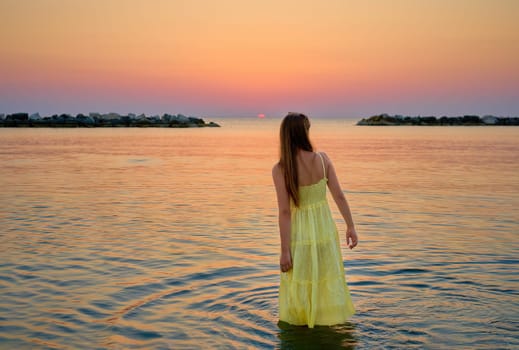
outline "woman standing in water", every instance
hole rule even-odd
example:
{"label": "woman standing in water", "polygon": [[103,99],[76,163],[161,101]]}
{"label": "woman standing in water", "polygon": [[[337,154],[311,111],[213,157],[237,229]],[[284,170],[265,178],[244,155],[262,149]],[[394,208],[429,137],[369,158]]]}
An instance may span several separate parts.
{"label": "woman standing in water", "polygon": [[315,153],[309,138],[310,121],[304,114],[290,113],[282,120],[280,131],[280,161],[271,169],[276,190],[279,212],[279,226],[281,242],[280,268],[282,272],[280,279],[279,298],[279,320],[295,325],[306,325],[312,329],[315,325],[332,325],[344,323],[355,312],[346,282],[338,232],[326,198],[327,185],[347,225],[346,242],[351,250],[357,245],[358,240],[349,206],[341,188],[332,163],[325,153]]}

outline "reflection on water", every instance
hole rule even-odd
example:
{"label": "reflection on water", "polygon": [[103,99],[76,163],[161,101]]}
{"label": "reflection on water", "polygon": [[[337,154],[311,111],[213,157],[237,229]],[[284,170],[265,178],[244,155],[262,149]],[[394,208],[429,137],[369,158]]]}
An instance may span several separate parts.
{"label": "reflection on water", "polygon": [[[352,208],[361,242],[353,252],[342,246],[346,272],[357,313],[348,324],[310,329],[278,323],[277,310],[279,242],[276,201],[269,170],[276,159],[279,120],[254,120],[222,119],[220,129],[0,129],[0,176],[3,184],[0,199],[0,348],[278,348],[282,349],[463,348],[519,348],[518,216],[519,196],[519,128],[508,127],[355,127],[351,121],[313,119],[311,133],[315,144],[332,158]],[[344,224],[337,220],[343,242]]]}
{"label": "reflection on water", "polygon": [[355,335],[355,326],[351,323],[329,327],[325,326],[317,326],[314,328],[290,325],[281,321],[278,323],[279,331],[278,337],[280,341],[279,348],[284,350],[295,349],[328,349],[332,350],[337,349],[354,349],[357,342]]}

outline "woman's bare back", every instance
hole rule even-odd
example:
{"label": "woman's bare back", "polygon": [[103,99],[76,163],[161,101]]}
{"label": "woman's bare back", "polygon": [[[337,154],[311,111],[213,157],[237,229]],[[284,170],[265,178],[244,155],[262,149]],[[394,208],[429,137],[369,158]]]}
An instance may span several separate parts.
{"label": "woman's bare back", "polygon": [[306,186],[315,184],[322,180],[324,176],[322,163],[318,153],[300,150],[296,157],[298,173],[299,181],[299,186]]}

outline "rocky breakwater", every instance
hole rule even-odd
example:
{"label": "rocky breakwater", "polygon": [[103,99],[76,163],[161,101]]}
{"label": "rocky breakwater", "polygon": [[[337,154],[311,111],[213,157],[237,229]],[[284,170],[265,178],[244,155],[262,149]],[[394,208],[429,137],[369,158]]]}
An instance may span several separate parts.
{"label": "rocky breakwater", "polygon": [[434,126],[465,125],[469,126],[474,125],[519,125],[519,117],[498,117],[491,115],[486,115],[482,117],[475,115],[468,115],[451,117],[443,116],[438,118],[434,116],[411,116],[380,114],[365,118],[364,118],[357,122],[357,125],[413,125]]}
{"label": "rocky breakwater", "polygon": [[170,114],[147,116],[143,114],[138,115],[131,113],[127,115],[120,115],[116,113],[99,114],[101,113],[78,114],[75,116],[68,114],[64,114],[41,117],[39,113],[30,114],[26,113],[15,113],[13,114],[0,114],[0,127],[176,127],[180,128],[195,127],[220,127],[217,123],[212,122],[206,123],[203,119],[179,114],[174,115]]}

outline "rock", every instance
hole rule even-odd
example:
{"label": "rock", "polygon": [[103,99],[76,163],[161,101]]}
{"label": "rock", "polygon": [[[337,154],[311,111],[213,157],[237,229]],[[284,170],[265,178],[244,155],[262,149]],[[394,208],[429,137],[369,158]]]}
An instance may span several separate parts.
{"label": "rock", "polygon": [[442,116],[439,120],[434,116],[416,116],[412,117],[399,115],[393,116],[383,113],[384,114],[375,115],[368,118],[364,118],[357,123],[357,125],[481,125],[483,124],[478,115],[465,115],[462,117],[452,117]]}
{"label": "rock", "polygon": [[58,115],[55,115],[53,116],[53,120],[58,123],[66,123],[66,121],[72,118],[70,115],[66,114],[62,114]]}
{"label": "rock", "polygon": [[81,124],[85,126],[93,126],[95,125],[95,121],[92,117],[88,116],[85,116],[81,114],[77,116],[76,117],[76,118],[80,125]]}
{"label": "rock", "polygon": [[189,123],[189,118],[182,114],[177,114],[174,119],[179,122],[182,123]]}
{"label": "rock", "polygon": [[192,116],[188,117],[189,122],[195,124],[205,124],[204,120],[200,118],[190,117]]}
{"label": "rock", "polygon": [[420,120],[421,124],[429,125],[433,125],[437,124],[437,120],[436,117],[432,116],[423,116],[425,117],[421,117]]}
{"label": "rock", "polygon": [[481,122],[479,116],[475,115],[464,115],[462,119],[463,124],[480,124]]}
{"label": "rock", "polygon": [[219,127],[219,125],[213,122],[207,123],[201,118],[190,116],[188,117],[182,114],[174,115],[166,113],[162,116],[158,115],[153,115],[148,117],[144,114],[136,115],[132,113],[125,115],[120,115],[114,112],[103,114],[95,112],[91,112],[87,115],[80,113],[75,116],[68,114],[55,114],[51,116],[41,117],[39,113],[34,113],[30,115],[26,113],[0,114],[0,127],[32,127],[36,126],[51,127],[140,127],[144,126],[161,127],[203,127],[207,126],[214,127]]}
{"label": "rock", "polygon": [[498,118],[491,116],[486,116],[486,120],[482,120],[478,115],[468,115],[452,117],[442,116],[439,120],[434,116],[404,116],[400,115],[392,116],[384,113],[384,114],[375,115],[368,118],[362,118],[356,125],[498,125],[505,124],[510,125],[515,122],[513,118]]}
{"label": "rock", "polygon": [[503,118],[499,118],[499,125],[519,125],[519,118],[517,117],[507,117]]}
{"label": "rock", "polygon": [[111,126],[118,127],[126,126],[126,120],[122,118],[126,118],[121,116],[120,118],[115,118],[110,120]]}
{"label": "rock", "polygon": [[18,121],[28,121],[29,117],[28,113],[12,113],[14,114],[7,115],[5,119],[7,120]]}
{"label": "rock", "polygon": [[146,117],[142,117],[138,119],[137,119],[135,123],[136,126],[141,127],[147,126],[151,125],[151,121],[147,118]]}
{"label": "rock", "polygon": [[489,125],[494,125],[498,124],[499,120],[498,118],[492,115],[485,115],[481,120],[484,124]]}
{"label": "rock", "polygon": [[446,116],[442,116],[439,120],[440,125],[450,125],[450,122],[448,117]]}
{"label": "rock", "polygon": [[111,120],[116,119],[120,119],[121,117],[122,116],[117,113],[116,113],[113,112],[109,113],[103,116],[106,117],[106,118]]}
{"label": "rock", "polygon": [[211,121],[212,122],[210,122],[206,125],[209,127],[220,127],[220,125],[216,123]]}
{"label": "rock", "polygon": [[168,122],[168,123],[174,119],[175,119],[175,115],[170,115],[172,114],[165,113],[162,117],[162,121]]}
{"label": "rock", "polygon": [[169,126],[172,127],[178,127],[187,126],[187,124],[192,123],[190,119],[187,117],[181,114],[177,114],[179,115],[174,115],[170,116],[169,122]]}
{"label": "rock", "polygon": [[375,115],[370,117],[366,119],[362,119],[358,124],[359,125],[398,125],[399,121],[394,117],[392,117],[386,114],[382,114],[378,115]]}
{"label": "rock", "polygon": [[120,124],[126,126],[130,126],[132,122],[132,118],[128,115],[129,116],[121,116],[120,120]]}
{"label": "rock", "polygon": [[74,117],[68,114],[62,114],[55,118],[55,120],[56,126],[67,127],[75,127],[79,126],[79,124],[78,120]]}

